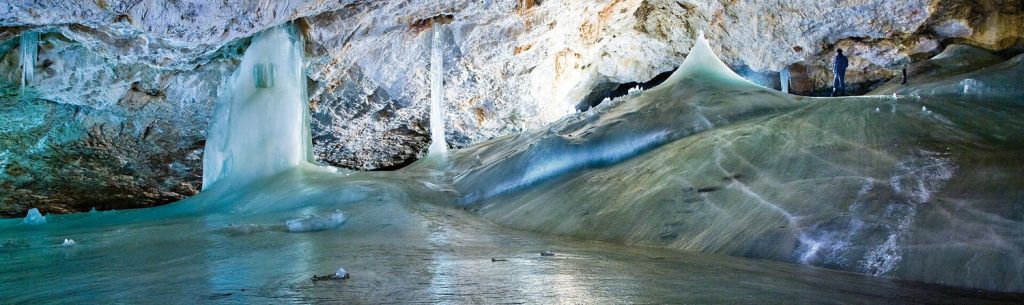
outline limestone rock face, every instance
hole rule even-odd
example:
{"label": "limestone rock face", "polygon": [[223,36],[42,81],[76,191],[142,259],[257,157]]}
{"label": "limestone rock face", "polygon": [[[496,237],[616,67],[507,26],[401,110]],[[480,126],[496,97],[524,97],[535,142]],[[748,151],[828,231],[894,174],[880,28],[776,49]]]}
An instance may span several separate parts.
{"label": "limestone rock face", "polygon": [[[862,92],[896,75],[900,66],[933,55],[950,43],[967,43],[998,50],[1021,45],[1023,12],[1020,0],[839,0],[823,1],[811,0],[620,0],[574,1],[565,0],[313,1],[38,1],[16,0],[0,3],[0,78],[9,83],[19,82],[18,35],[29,30],[43,33],[30,100],[47,114],[38,126],[0,135],[2,141],[20,143],[3,147],[2,209],[7,216],[21,213],[30,206],[44,206],[44,212],[83,211],[102,202],[119,208],[163,203],[192,194],[199,186],[201,148],[220,86],[237,66],[237,59],[253,33],[293,20],[306,37],[308,83],[315,157],[322,163],[362,170],[396,168],[423,155],[428,145],[430,31],[443,23],[447,143],[454,148],[525,130],[539,128],[571,112],[583,99],[609,96],[620,84],[646,81],[679,66],[699,31],[704,31],[726,63],[769,86],[777,86],[777,71],[789,66],[793,72],[792,88],[802,94],[827,90],[831,80],[830,61],[836,48],[843,48],[850,57],[849,89]],[[78,186],[70,179],[58,181],[54,164],[74,165],[98,181]],[[108,201],[71,196],[98,185],[109,186]],[[86,154],[86,149],[110,162],[71,162]],[[23,98],[9,94],[4,102],[21,107]],[[38,142],[44,143],[36,154],[27,150]],[[57,136],[60,125],[75,131]],[[5,109],[5,116],[23,116]]]}
{"label": "limestone rock face", "polygon": [[86,211],[94,207],[102,210],[151,206],[182,199],[197,192],[201,175],[201,159],[206,127],[216,99],[219,84],[230,74],[234,60],[219,58],[189,71],[155,69],[143,64],[116,64],[57,33],[42,34],[35,81],[22,91],[16,84],[19,74],[16,54],[7,54],[0,62],[3,78],[14,81],[0,80],[0,116],[4,117],[0,126],[0,190],[1,214],[18,216],[30,207],[40,207],[51,212]]}

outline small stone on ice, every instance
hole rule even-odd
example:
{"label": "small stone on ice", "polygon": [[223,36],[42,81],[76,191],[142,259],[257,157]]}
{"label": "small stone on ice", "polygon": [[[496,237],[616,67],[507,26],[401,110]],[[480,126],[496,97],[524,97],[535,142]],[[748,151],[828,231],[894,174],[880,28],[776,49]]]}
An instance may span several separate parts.
{"label": "small stone on ice", "polygon": [[554,256],[555,254],[554,252],[549,250],[546,250],[542,252],[539,254],[542,256]]}
{"label": "small stone on ice", "polygon": [[73,247],[77,245],[77,243],[72,239],[64,239],[64,241],[62,244],[63,247]]}
{"label": "small stone on ice", "polygon": [[333,280],[344,280],[350,278],[350,274],[343,268],[339,268],[335,274],[321,276],[317,275],[313,275],[312,280],[314,282]]}

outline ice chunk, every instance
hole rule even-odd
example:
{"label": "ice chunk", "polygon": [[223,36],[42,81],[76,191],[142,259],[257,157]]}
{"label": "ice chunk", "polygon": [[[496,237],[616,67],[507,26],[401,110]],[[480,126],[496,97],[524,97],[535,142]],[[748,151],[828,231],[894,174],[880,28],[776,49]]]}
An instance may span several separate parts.
{"label": "ice chunk", "polygon": [[320,216],[310,216],[303,218],[290,220],[285,223],[289,232],[313,232],[327,230],[336,228],[343,224],[346,219],[344,215],[340,210],[337,210],[331,214]]}
{"label": "ice chunk", "polygon": [[350,277],[349,273],[342,267],[338,267],[340,268],[336,271],[335,276],[340,279],[345,279],[350,278]]}
{"label": "ice chunk", "polygon": [[37,208],[31,208],[28,212],[22,223],[22,224],[33,225],[38,225],[46,223],[46,217],[40,213]]}
{"label": "ice chunk", "polygon": [[64,241],[62,244],[63,247],[73,247],[77,245],[77,243],[72,239],[64,239]]}

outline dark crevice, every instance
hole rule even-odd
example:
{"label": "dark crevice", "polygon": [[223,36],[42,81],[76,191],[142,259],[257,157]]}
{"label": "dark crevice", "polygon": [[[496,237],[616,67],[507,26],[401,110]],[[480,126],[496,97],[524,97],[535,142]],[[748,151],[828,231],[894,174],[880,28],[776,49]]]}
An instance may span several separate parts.
{"label": "dark crevice", "polygon": [[455,15],[451,14],[440,14],[426,18],[413,21],[409,26],[413,30],[418,33],[431,28],[435,25],[442,24],[447,24],[452,23],[455,19]]}
{"label": "dark crevice", "polygon": [[369,170],[370,171],[393,171],[401,169],[410,165],[415,162],[419,159],[417,155],[412,155],[398,163]]}
{"label": "dark crevice", "polygon": [[630,89],[638,87],[643,90],[649,89],[661,84],[669,78],[676,70],[673,70],[661,73],[649,80],[644,82],[615,83],[611,82],[600,84],[576,106],[577,111],[583,112],[598,105],[606,99],[613,99],[627,95]]}
{"label": "dark crevice", "polygon": [[705,193],[717,191],[721,189],[721,187],[716,186],[713,186],[709,187],[700,188],[696,191],[699,193]]}

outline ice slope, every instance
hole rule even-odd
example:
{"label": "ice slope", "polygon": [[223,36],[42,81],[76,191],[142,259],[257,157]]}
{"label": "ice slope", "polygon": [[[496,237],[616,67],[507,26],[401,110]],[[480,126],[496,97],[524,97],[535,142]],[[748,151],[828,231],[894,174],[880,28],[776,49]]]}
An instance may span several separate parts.
{"label": "ice slope", "polygon": [[463,196],[460,203],[501,225],[544,233],[693,251],[778,260],[883,276],[997,290],[1024,291],[1024,165],[1019,161],[1024,152],[1024,109],[1020,95],[1024,90],[1019,56],[1001,64],[994,56],[956,48],[925,64],[940,70],[922,72],[908,87],[880,90],[877,96],[837,98],[806,98],[782,94],[744,81],[719,62],[702,39],[678,71],[661,86],[561,121],[545,130],[500,139],[454,153],[453,183]]}
{"label": "ice slope", "polygon": [[982,101],[995,99],[1022,102],[1024,98],[1020,76],[1024,74],[1024,55],[1018,55],[1008,60],[986,50],[966,45],[951,45],[941,53],[929,60],[913,64],[908,68],[909,80],[907,85],[900,85],[900,79],[895,79],[874,90],[868,94],[887,95],[895,94],[900,95],[941,97],[948,99],[969,99]]}

